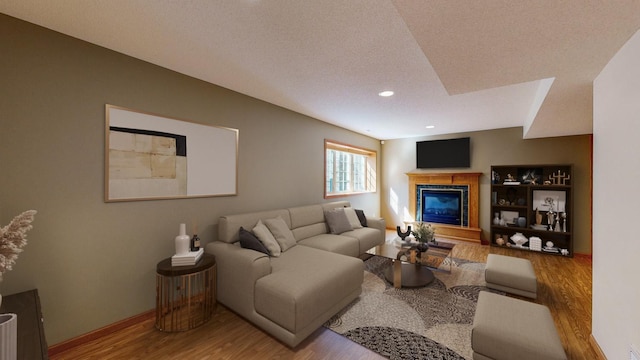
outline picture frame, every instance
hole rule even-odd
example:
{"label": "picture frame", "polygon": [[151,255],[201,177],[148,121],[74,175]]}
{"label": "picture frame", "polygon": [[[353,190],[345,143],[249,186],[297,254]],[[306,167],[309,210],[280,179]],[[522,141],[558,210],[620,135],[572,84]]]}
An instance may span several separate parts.
{"label": "picture frame", "polygon": [[548,212],[551,208],[551,204],[548,199],[551,199],[553,202],[553,212],[562,212],[566,211],[566,191],[542,190],[533,190],[532,201],[532,210],[536,210]]}
{"label": "picture frame", "polygon": [[189,198],[237,195],[238,129],[210,125],[138,111],[114,105],[105,104],[105,187],[104,192],[105,202]]}
{"label": "picture frame", "polygon": [[520,216],[518,211],[508,211],[504,210],[500,212],[501,218],[502,219],[504,219],[507,224],[514,224],[516,223],[516,219]]}
{"label": "picture frame", "polygon": [[536,167],[532,168],[518,168],[517,180],[524,184],[542,184],[543,169],[540,167]]}

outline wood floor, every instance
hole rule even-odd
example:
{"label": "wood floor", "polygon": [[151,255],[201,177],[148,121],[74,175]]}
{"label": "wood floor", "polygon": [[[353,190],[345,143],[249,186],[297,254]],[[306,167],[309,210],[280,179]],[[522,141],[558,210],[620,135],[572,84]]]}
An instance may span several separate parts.
{"label": "wood floor", "polygon": [[[51,360],[64,359],[252,359],[384,359],[378,355],[322,327],[296,348],[292,349],[274,339],[219,304],[214,318],[203,326],[184,333],[165,333],[155,330],[153,318],[101,338],[52,356]],[[538,298],[535,302],[549,306],[563,345],[569,359],[600,359],[599,354],[590,344],[591,327],[592,267],[590,259],[583,257],[568,258],[478,245],[460,244],[455,247],[453,256],[484,263],[489,252],[527,258],[532,262],[538,277]]]}

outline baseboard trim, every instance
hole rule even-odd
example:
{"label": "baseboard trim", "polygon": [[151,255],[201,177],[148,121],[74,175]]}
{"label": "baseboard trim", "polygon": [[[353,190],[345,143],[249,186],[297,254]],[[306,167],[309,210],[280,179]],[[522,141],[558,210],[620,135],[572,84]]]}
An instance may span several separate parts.
{"label": "baseboard trim", "polygon": [[574,253],[574,257],[577,257],[589,260],[592,260],[592,254],[588,254]]}
{"label": "baseboard trim", "polygon": [[601,360],[607,360],[607,359],[604,353],[595,339],[592,333],[589,337],[589,342],[594,350],[598,356],[598,359]]}
{"label": "baseboard trim", "polygon": [[76,337],[48,347],[48,354],[50,357],[97,339],[108,335],[128,327],[142,322],[155,317],[156,310],[154,309],[117,322]]}

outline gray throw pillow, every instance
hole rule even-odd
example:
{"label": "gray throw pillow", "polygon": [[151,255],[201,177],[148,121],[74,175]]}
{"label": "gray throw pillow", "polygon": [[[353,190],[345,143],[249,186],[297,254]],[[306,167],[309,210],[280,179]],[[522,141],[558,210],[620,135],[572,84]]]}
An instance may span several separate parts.
{"label": "gray throw pillow", "polygon": [[296,245],[297,243],[293,234],[281,216],[271,219],[266,219],[265,223],[267,227],[275,238],[278,243],[280,247],[282,252],[284,252],[290,248]]}
{"label": "gray throw pillow", "polygon": [[358,217],[356,213],[355,209],[354,209],[350,207],[346,207],[345,206],[344,211],[353,230],[354,229],[362,228],[362,226]]}
{"label": "gray throw pillow", "polygon": [[340,234],[344,232],[352,230],[351,225],[343,208],[336,208],[325,212],[325,216],[328,225],[332,234]]}
{"label": "gray throw pillow", "polygon": [[239,233],[240,244],[242,248],[250,249],[258,251],[263,253],[269,255],[269,251],[260,241],[254,234],[247,230],[241,227]]}
{"label": "gray throw pillow", "polygon": [[256,236],[264,245],[268,249],[271,256],[277,257],[281,254],[281,250],[280,246],[265,224],[260,220],[252,230]]}

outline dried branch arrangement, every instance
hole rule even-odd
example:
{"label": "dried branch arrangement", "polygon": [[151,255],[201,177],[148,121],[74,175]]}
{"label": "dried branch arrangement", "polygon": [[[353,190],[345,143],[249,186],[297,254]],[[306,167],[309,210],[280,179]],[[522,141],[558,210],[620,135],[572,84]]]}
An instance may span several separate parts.
{"label": "dried branch arrangement", "polygon": [[6,272],[12,270],[12,266],[18,258],[18,254],[22,252],[22,248],[27,244],[26,233],[34,227],[31,224],[37,211],[33,210],[28,210],[13,218],[13,219],[9,224],[4,227],[0,228],[0,282],[2,279],[2,275]]}

